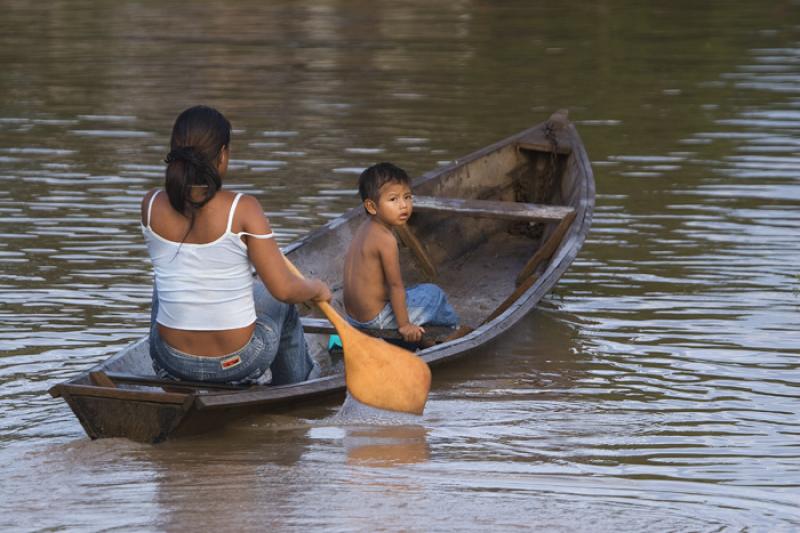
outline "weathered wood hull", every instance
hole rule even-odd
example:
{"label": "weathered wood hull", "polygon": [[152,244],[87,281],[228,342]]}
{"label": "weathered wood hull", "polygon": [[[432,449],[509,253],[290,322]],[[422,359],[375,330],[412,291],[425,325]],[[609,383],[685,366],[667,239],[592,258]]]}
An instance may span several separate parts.
{"label": "weathered wood hull", "polygon": [[[547,121],[426,174],[414,181],[413,190],[419,200],[406,232],[401,232],[403,274],[407,284],[431,280],[443,287],[465,326],[454,337],[417,352],[431,366],[467,355],[512,327],[550,291],[575,258],[589,232],[594,204],[595,186],[589,160],[578,133],[563,113],[556,113]],[[51,389],[51,395],[64,397],[91,438],[122,437],[144,442],[159,442],[167,438],[204,432],[256,412],[267,412],[344,393],[345,385],[341,367],[331,366],[326,377],[292,385],[242,388],[157,381],[151,370],[147,339],[141,339],[92,369]],[[360,205],[288,246],[284,251],[305,275],[322,278],[334,289],[334,302],[340,300],[343,253],[365,215]],[[319,347],[326,337],[309,333],[310,341]],[[303,314],[311,315],[311,308],[302,307]]]}

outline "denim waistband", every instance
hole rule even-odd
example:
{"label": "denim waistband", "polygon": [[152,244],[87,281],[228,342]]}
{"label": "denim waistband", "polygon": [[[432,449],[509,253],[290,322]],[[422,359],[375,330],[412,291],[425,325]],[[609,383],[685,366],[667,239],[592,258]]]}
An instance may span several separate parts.
{"label": "denim waistband", "polygon": [[383,329],[388,319],[392,319],[393,313],[391,303],[387,303],[375,317],[367,321],[363,322],[354,319],[348,315],[345,316],[346,320],[352,325],[361,329]]}
{"label": "denim waistband", "polygon": [[185,353],[169,345],[160,337],[157,326],[151,327],[150,342],[150,352],[154,370],[159,377],[192,381],[223,382],[237,384],[266,384],[273,378],[269,368],[278,348],[279,336],[266,325],[257,322],[256,328],[248,342],[241,348],[231,353],[215,356],[201,356]]}
{"label": "denim waistband", "polygon": [[193,360],[207,360],[212,361],[227,358],[236,355],[238,355],[250,346],[255,336],[255,330],[247,342],[243,346],[232,352],[227,354],[210,356],[204,356],[185,353],[169,344],[158,334],[158,342],[172,355],[178,357],[187,358]]}

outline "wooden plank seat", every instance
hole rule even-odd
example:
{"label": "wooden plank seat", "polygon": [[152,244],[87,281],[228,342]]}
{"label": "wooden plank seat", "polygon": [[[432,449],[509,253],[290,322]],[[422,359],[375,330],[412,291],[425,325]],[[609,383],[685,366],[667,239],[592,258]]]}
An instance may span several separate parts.
{"label": "wooden plank seat", "polygon": [[193,400],[194,392],[184,390],[179,393],[165,387],[163,391],[153,391],[126,389],[104,385],[91,385],[64,383],[51,388],[49,392],[53,397],[63,397],[68,398],[72,396],[95,397],[100,398],[146,402],[165,404],[178,404],[185,405]]}
{"label": "wooden plank seat", "polygon": [[249,388],[249,385],[234,385],[222,383],[214,383],[164,379],[154,376],[148,376],[116,372],[105,372],[105,378],[112,382],[111,386],[122,383],[165,388],[177,390],[181,390],[185,389],[190,390],[200,389],[217,390],[239,390]]}
{"label": "wooden plank seat", "polygon": [[[473,200],[454,198],[423,196],[414,196],[414,209],[422,212],[447,213],[512,220],[520,220],[532,222],[558,223],[557,227],[519,273],[515,283],[519,286],[530,286],[532,282],[526,283],[540,265],[552,256],[575,218],[576,212],[574,208],[566,206],[546,205],[507,201],[485,200]],[[412,251],[423,266],[432,263],[420,246],[412,247]],[[511,302],[503,302],[506,307],[510,306]]]}
{"label": "wooden plank seat", "polygon": [[[442,342],[451,336],[455,332],[452,328],[441,326],[433,326],[427,325],[423,326],[425,330],[421,344],[426,345],[431,345]],[[336,334],[336,330],[326,318],[301,317],[303,328],[306,333],[332,334]],[[359,329],[364,333],[371,336],[385,339],[396,340],[403,339],[397,330],[387,329]]]}
{"label": "wooden plank seat", "polygon": [[558,144],[554,146],[546,140],[542,140],[538,141],[534,140],[521,140],[517,145],[518,149],[529,150],[540,152],[550,153],[554,152],[561,155],[569,155],[572,151],[572,147],[563,140],[560,140]]}
{"label": "wooden plank seat", "polygon": [[415,195],[413,203],[415,211],[466,215],[482,217],[539,222],[559,222],[575,210],[571,207],[535,204],[518,202],[489,200],[478,200],[424,196]]}
{"label": "wooden plank seat", "polygon": [[[162,404],[178,404],[187,405],[193,401],[201,391],[212,392],[234,391],[248,389],[250,385],[238,385],[172,380],[150,375],[139,375],[120,372],[102,371],[94,371],[89,373],[91,384],[61,384],[49,390],[53,397],[68,396],[73,395],[157,403]],[[122,384],[151,388],[162,388],[161,392],[138,388],[118,387]]]}

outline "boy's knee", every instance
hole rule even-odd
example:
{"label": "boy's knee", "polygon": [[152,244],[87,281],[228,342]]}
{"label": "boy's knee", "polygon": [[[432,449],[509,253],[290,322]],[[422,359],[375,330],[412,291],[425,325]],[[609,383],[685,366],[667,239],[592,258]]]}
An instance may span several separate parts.
{"label": "boy's knee", "polygon": [[430,297],[438,302],[446,301],[446,295],[444,291],[436,284],[429,283],[424,285],[426,292]]}
{"label": "boy's knee", "polygon": [[422,291],[426,294],[443,294],[443,290],[437,285],[432,283],[424,283],[416,286],[416,289]]}

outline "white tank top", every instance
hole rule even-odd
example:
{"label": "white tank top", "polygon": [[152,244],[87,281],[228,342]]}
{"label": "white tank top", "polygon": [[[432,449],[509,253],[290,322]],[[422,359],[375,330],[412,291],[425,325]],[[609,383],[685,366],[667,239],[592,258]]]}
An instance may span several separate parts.
{"label": "white tank top", "polygon": [[185,330],[224,330],[245,327],[255,322],[256,318],[253,295],[253,270],[242,235],[263,239],[273,238],[274,234],[256,235],[244,232],[232,233],[232,221],[241,193],[237,194],[230,208],[226,231],[215,241],[202,244],[174,242],[164,238],[151,230],[153,201],[161,191],[157,191],[150,199],[147,214],[147,226],[141,225],[154,270],[159,306],[156,322],[168,327]]}

